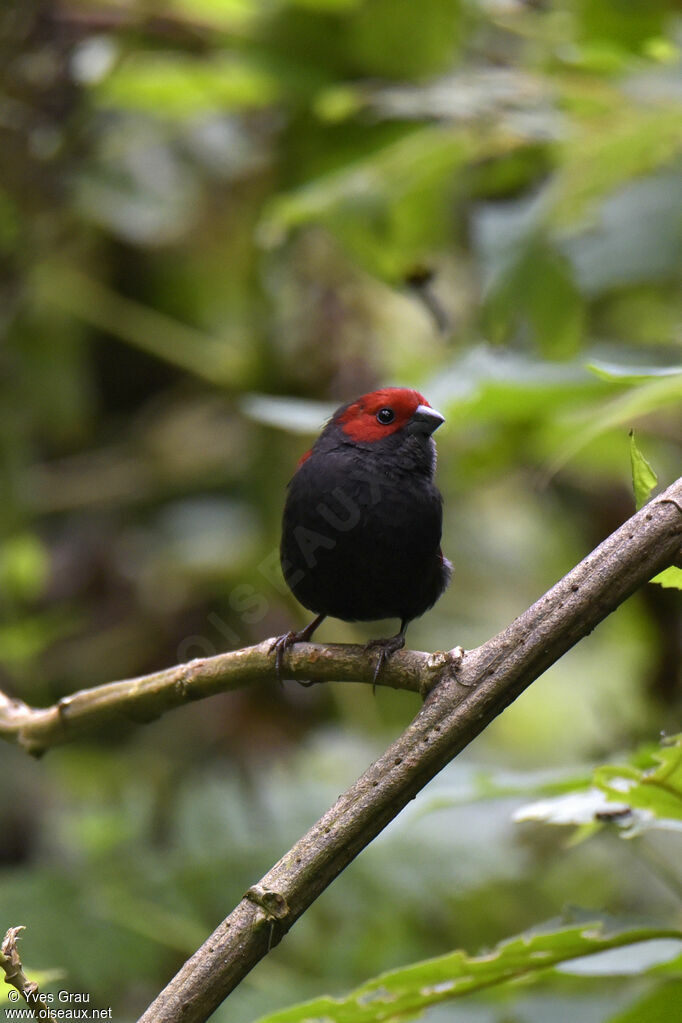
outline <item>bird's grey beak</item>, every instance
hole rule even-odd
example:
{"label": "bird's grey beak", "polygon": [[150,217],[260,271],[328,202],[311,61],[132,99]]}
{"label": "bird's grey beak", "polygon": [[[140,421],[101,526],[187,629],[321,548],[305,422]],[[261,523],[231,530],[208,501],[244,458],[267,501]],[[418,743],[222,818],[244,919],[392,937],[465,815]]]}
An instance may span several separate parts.
{"label": "bird's grey beak", "polygon": [[408,430],[414,433],[418,433],[430,436],[445,420],[444,416],[434,409],[425,405],[419,405],[413,414],[408,425]]}

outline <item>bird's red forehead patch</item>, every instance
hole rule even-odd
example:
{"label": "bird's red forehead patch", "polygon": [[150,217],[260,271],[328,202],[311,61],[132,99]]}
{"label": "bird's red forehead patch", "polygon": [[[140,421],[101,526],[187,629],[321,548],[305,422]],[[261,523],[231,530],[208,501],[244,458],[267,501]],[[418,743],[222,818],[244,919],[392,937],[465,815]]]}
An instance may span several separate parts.
{"label": "bird's red forehead patch", "polygon": [[[404,388],[383,388],[360,397],[346,408],[339,417],[338,421],[344,433],[354,440],[362,442],[376,441],[403,428],[411,418],[419,405],[430,406],[424,397],[415,390]],[[387,423],[382,423],[377,417],[385,408],[393,413],[393,419]]]}

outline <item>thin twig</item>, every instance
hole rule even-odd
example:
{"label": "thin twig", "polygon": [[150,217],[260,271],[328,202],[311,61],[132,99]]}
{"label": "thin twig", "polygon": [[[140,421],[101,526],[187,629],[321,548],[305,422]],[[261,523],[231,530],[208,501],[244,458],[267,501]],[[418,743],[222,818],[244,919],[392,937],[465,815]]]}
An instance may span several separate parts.
{"label": "thin twig", "polygon": [[16,989],[26,1002],[35,1018],[52,1023],[56,1021],[40,991],[37,983],[29,981],[24,972],[17,947],[17,941],[21,931],[25,929],[23,925],[7,929],[0,950],[0,966],[5,974],[5,983]]}

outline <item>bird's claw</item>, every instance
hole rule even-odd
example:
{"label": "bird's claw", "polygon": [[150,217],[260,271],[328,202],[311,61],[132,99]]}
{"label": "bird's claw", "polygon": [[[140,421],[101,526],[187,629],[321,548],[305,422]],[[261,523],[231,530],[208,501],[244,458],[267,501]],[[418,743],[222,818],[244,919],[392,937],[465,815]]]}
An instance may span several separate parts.
{"label": "bird's claw", "polygon": [[405,637],[401,632],[396,635],[391,637],[372,640],[365,645],[365,651],[378,650],[378,654],[373,674],[373,691],[375,691],[379,676],[384,665],[389,658],[396,652],[404,647],[405,643]]}
{"label": "bird's claw", "polygon": [[284,664],[284,657],[287,650],[301,639],[300,633],[292,630],[276,638],[271,644],[269,650],[271,654],[274,650],[275,656],[275,671],[278,682],[282,685],[283,681],[282,673]]}
{"label": "bird's claw", "polygon": [[318,616],[314,621],[304,628],[298,631],[290,631],[276,638],[272,643],[270,647],[270,652],[275,651],[275,664],[276,676],[281,686],[283,684],[282,671],[284,664],[284,656],[287,650],[297,643],[309,640],[311,636],[322,620],[322,616]]}

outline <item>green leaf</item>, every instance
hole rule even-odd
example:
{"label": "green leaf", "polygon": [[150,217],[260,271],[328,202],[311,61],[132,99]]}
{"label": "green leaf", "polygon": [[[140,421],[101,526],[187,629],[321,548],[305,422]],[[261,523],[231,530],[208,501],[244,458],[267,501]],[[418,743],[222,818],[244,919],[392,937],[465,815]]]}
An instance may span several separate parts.
{"label": "green leaf", "polygon": [[624,365],[602,360],[595,360],[585,365],[587,369],[603,379],[619,382],[638,383],[651,378],[674,377],[682,375],[682,366],[677,365],[671,366],[646,366]]}
{"label": "green leaf", "polygon": [[632,809],[644,810],[654,818],[659,820],[682,821],[682,733],[665,740],[651,755],[652,766],[642,768],[632,764],[620,766],[607,765],[596,769],[594,778],[595,784],[612,800],[626,804]]}
{"label": "green leaf", "polygon": [[682,939],[682,931],[642,926],[615,927],[599,919],[589,918],[576,924],[552,922],[544,927],[515,936],[483,954],[471,957],[461,951],[413,964],[378,976],[340,999],[325,996],[263,1017],[258,1023],[306,1023],[323,1020],[327,1023],[377,1023],[382,1020],[396,1021],[410,1018],[431,1006],[523,978],[531,979],[562,963],[621,947],[660,938]]}
{"label": "green leaf", "polygon": [[139,111],[165,118],[182,118],[215,111],[226,111],[263,107],[274,101],[278,88],[276,76],[261,65],[244,57],[224,54],[212,61],[182,55],[153,52],[139,52],[129,56],[108,75],[93,91],[103,106]]}
{"label": "green leaf", "polygon": [[[652,467],[637,447],[634,437],[634,431],[630,431],[630,449],[633,485],[637,510],[647,502],[657,482],[657,477]],[[682,589],[682,570],[673,565],[649,580],[665,588],[673,588]]]}
{"label": "green leaf", "polygon": [[636,508],[640,509],[648,500],[653,489],[657,483],[657,476],[652,467],[637,446],[635,441],[634,430],[630,430],[630,452],[633,486],[635,497]]}
{"label": "green leaf", "polygon": [[582,837],[590,836],[601,824],[610,823],[618,825],[624,837],[631,837],[645,830],[654,828],[665,830],[682,831],[682,769],[682,733],[664,740],[655,750],[638,751],[623,765],[607,764],[594,769],[591,788],[579,783],[574,790],[520,807],[513,816],[516,821],[536,821],[557,825],[571,825],[586,829]]}
{"label": "green leaf", "polygon": [[682,569],[671,566],[650,580],[651,583],[656,583],[664,588],[671,588],[682,589]]}
{"label": "green leaf", "polygon": [[632,976],[647,974],[659,970],[674,969],[682,948],[682,942],[675,938],[665,938],[651,941],[636,942],[625,947],[606,950],[591,956],[571,960],[556,967],[559,974],[587,977]]}

